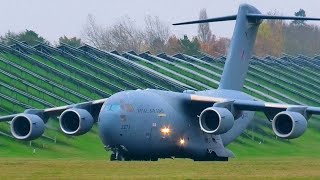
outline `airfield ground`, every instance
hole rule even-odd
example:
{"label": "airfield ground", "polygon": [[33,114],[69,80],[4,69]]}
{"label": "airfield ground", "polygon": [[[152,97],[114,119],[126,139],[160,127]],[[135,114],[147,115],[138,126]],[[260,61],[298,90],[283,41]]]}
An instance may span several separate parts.
{"label": "airfield ground", "polygon": [[18,143],[14,140],[7,140],[0,138],[3,147],[0,146],[0,179],[98,179],[176,179],[244,179],[251,178],[268,179],[272,178],[291,179],[293,178],[320,179],[320,145],[319,147],[320,136],[318,132],[315,128],[311,128],[300,138],[291,141],[267,138],[261,143],[262,137],[256,136],[252,139],[242,135],[236,142],[227,146],[236,154],[236,158],[232,159],[228,162],[195,162],[185,159],[163,159],[157,162],[112,162],[108,161],[110,153],[104,150],[100,141],[95,133],[89,133],[80,138],[70,139],[65,142],[70,145],[69,141],[73,141],[73,146],[63,145],[59,146],[48,143],[45,147],[38,147],[35,154],[31,148],[26,145]]}
{"label": "airfield ground", "polygon": [[111,179],[119,178],[126,179],[214,179],[240,179],[255,178],[263,179],[278,178],[282,179],[303,178],[320,178],[320,159],[318,158],[292,157],[294,158],[264,158],[242,159],[235,159],[228,162],[194,162],[190,160],[172,160],[168,159],[155,162],[107,162],[102,160],[66,159],[49,160],[45,159],[38,160],[32,159],[1,159],[0,168],[1,179],[10,179],[14,178],[31,179]]}

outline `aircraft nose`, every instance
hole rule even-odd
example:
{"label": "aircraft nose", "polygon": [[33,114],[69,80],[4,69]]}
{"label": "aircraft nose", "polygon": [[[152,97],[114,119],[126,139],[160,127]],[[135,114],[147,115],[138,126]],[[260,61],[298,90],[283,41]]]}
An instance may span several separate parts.
{"label": "aircraft nose", "polygon": [[112,142],[113,136],[118,133],[115,132],[119,126],[119,120],[120,116],[118,112],[112,112],[106,111],[100,113],[98,125],[99,127],[99,133],[100,137],[105,145],[110,145]]}

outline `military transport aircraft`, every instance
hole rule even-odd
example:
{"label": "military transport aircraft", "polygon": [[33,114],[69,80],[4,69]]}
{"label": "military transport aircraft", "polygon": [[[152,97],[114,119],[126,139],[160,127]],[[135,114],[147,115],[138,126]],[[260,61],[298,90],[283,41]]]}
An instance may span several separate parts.
{"label": "military transport aircraft", "polygon": [[241,92],[244,83],[258,28],[263,19],[320,20],[319,18],[296,17],[283,16],[263,15],[253,6],[244,4],[239,7],[238,14],[230,16],[174,24],[176,25],[237,20],[221,80],[219,88],[215,90],[197,91],[187,90],[182,93],[150,89],[142,90],[130,90],[117,93],[106,99],[46,109],[28,109],[22,113],[9,115],[0,117],[0,121],[11,121],[11,131],[14,137],[21,140],[34,140],[42,135],[45,128],[44,124],[48,121],[49,117],[59,117],[60,129],[66,134],[76,136],[84,134],[90,130],[95,122],[98,123],[100,137],[106,149],[113,151],[110,160],[154,160],[171,157],[180,158],[188,158],[201,161],[225,161],[234,156],[225,146],[235,140],[247,127],[254,115],[254,111],[263,111],[272,123],[273,131],[278,137],[292,139],[300,136],[306,131],[308,120],[312,114],[320,114],[320,108],[316,107],[270,103],[256,100],[249,95]]}

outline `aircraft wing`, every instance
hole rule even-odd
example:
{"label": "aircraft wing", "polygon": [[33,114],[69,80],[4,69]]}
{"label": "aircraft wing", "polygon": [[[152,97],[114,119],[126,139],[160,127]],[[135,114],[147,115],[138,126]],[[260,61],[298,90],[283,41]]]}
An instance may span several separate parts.
{"label": "aircraft wing", "polygon": [[297,105],[283,104],[266,102],[254,100],[243,100],[233,99],[217,98],[208,96],[196,95],[190,95],[190,97],[191,101],[195,102],[212,103],[219,103],[231,101],[234,108],[237,110],[256,111],[260,111],[265,113],[270,120],[273,115],[282,111],[291,110],[299,111],[305,113],[306,115],[319,114],[320,114],[320,108],[318,107],[307,106],[301,105]]}
{"label": "aircraft wing", "polygon": [[[51,117],[58,116],[64,111],[71,108],[84,108],[91,112],[94,117],[96,117],[100,110],[103,103],[108,99],[106,98],[104,99],[96,100],[92,101],[75,104],[57,107],[50,108],[44,109],[28,109],[23,113],[32,114],[37,114],[41,113],[42,116],[47,117]],[[22,113],[17,113],[19,114],[13,114],[4,116],[0,116],[0,122],[9,121],[11,121],[13,118]]]}

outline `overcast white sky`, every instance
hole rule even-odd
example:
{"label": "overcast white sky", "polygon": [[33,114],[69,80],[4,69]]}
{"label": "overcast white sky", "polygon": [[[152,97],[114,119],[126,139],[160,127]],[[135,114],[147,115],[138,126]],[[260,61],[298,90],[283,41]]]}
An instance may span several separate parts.
{"label": "overcast white sky", "polygon": [[[240,3],[248,3],[254,5],[263,13],[276,10],[284,15],[291,15],[301,8],[305,10],[308,16],[320,17],[320,0],[310,0],[306,1],[298,0],[0,0],[0,35],[4,35],[9,30],[15,32],[22,31],[26,29],[34,30],[44,37],[51,41],[57,41],[60,36],[65,35],[69,37],[74,36],[81,37],[81,32],[85,23],[88,14],[93,14],[98,24],[110,25],[116,22],[120,17],[127,16],[135,20],[138,25],[143,25],[145,15],[149,14],[157,16],[162,20],[170,24],[182,21],[197,20],[200,9],[206,8],[209,17],[223,16],[228,15],[235,14]],[[233,21],[229,22],[223,22],[211,24],[211,28],[216,35],[226,37],[231,37],[234,25]],[[197,34],[197,25],[189,25],[187,26],[181,26],[171,27],[172,32],[180,36],[186,34],[191,36]]]}

